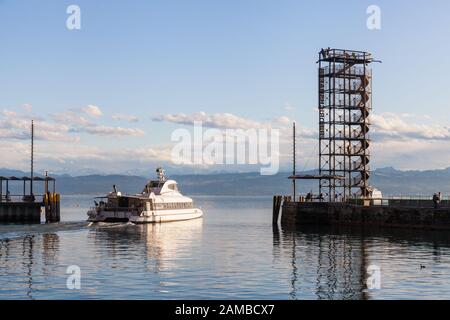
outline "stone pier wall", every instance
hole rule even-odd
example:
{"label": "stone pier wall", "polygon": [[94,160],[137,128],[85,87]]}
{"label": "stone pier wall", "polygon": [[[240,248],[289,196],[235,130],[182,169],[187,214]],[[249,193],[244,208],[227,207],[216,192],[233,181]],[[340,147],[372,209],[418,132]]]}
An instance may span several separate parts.
{"label": "stone pier wall", "polygon": [[283,203],[282,210],[281,224],[286,226],[305,225],[358,225],[380,227],[394,227],[430,229],[446,229],[450,230],[450,207],[434,209],[433,207],[418,207],[393,205],[385,206],[372,206],[366,207],[361,205],[320,203],[291,203]]}

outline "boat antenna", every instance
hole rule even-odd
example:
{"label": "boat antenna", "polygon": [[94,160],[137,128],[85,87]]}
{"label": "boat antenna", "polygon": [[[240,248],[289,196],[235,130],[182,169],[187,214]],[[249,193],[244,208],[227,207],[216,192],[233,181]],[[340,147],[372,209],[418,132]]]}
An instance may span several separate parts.
{"label": "boat antenna", "polygon": [[158,167],[156,170],[158,176],[158,180],[161,182],[164,182],[166,178],[165,177],[165,171],[162,167]]}

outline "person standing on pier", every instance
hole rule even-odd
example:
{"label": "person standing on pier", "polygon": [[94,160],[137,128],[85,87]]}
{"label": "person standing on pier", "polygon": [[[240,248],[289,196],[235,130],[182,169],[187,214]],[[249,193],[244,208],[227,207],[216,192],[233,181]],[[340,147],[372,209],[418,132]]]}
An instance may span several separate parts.
{"label": "person standing on pier", "polygon": [[436,192],[433,196],[433,198],[434,208],[436,209],[438,208],[441,201],[441,192],[437,193]]}

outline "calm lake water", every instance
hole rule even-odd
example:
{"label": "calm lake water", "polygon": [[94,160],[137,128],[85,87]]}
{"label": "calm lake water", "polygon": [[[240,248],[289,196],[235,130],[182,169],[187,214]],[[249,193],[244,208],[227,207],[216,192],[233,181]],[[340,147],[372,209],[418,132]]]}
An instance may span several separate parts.
{"label": "calm lake water", "polygon": [[[387,231],[318,228],[291,231],[271,228],[271,197],[216,197],[198,196],[194,198],[205,214],[203,219],[154,225],[140,225],[120,224],[89,226],[85,221],[87,209],[93,198],[88,196],[67,196],[62,198],[62,223],[55,225],[20,226],[16,225],[0,225],[0,299],[450,299],[450,234],[445,232]],[[81,290],[68,290],[66,283],[68,277],[67,268],[73,265],[79,266],[81,273]],[[368,289],[369,275],[367,271],[370,266],[380,267],[380,289]]]}

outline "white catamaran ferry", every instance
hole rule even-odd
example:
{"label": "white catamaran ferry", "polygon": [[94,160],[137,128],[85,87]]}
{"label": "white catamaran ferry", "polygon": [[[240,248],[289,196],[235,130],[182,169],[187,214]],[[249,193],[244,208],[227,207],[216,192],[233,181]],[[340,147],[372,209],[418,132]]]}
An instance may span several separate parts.
{"label": "white catamaran ferry", "polygon": [[119,222],[146,223],[156,223],[194,219],[202,217],[203,213],[201,209],[195,208],[192,199],[181,194],[178,189],[176,181],[166,179],[163,168],[158,168],[157,171],[158,180],[152,180],[148,182],[140,194],[132,195],[125,195],[118,191],[116,186],[112,186],[114,190],[105,197],[100,197],[101,201],[95,202],[95,206],[88,211],[88,221],[93,222]]}

